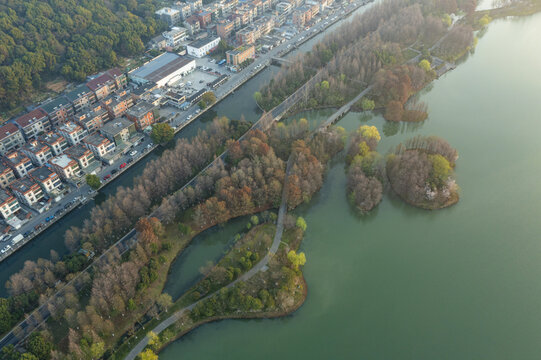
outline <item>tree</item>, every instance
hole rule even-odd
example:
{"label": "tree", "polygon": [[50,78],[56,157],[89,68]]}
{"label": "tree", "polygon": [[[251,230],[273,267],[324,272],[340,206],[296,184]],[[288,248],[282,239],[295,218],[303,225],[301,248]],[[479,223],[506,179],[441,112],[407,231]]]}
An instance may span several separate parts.
{"label": "tree", "polygon": [[33,332],[30,336],[26,344],[26,349],[40,360],[45,360],[50,359],[50,353],[53,348],[53,344],[49,342],[44,338],[42,334],[38,332]]}
{"label": "tree", "polygon": [[439,154],[432,154],[427,157],[432,163],[431,181],[435,186],[439,188],[439,187],[443,186],[451,173],[451,167],[449,162],[446,158]]}
{"label": "tree", "polygon": [[294,250],[290,250],[287,255],[288,260],[292,263],[294,269],[298,271],[299,266],[303,266],[306,262],[306,258],[304,253],[302,252],[301,252],[297,254]]}
{"label": "tree", "polygon": [[204,101],[207,106],[209,106],[215,103],[217,99],[214,93],[210,91],[206,92],[202,95],[202,101]]}
{"label": "tree", "polygon": [[300,228],[303,232],[306,231],[307,228],[307,224],[304,218],[302,217],[298,217],[296,221],[296,227]]}
{"label": "tree", "polygon": [[92,189],[96,190],[100,188],[101,184],[101,182],[98,176],[93,174],[90,174],[86,175],[86,182]]}
{"label": "tree", "polygon": [[484,15],[484,16],[479,19],[479,24],[481,27],[485,27],[487,25],[492,21],[491,17],[487,14]]}
{"label": "tree", "polygon": [[364,96],[361,100],[361,107],[363,111],[370,111],[374,110],[375,106],[375,102],[365,97]]}
{"label": "tree", "polygon": [[158,360],[158,355],[157,355],[150,349],[146,349],[146,350],[139,354],[139,359],[142,360]]}
{"label": "tree", "polygon": [[431,65],[429,61],[425,59],[424,59],[420,61],[419,64],[420,67],[427,72],[431,71]]}
{"label": "tree", "polygon": [[158,335],[152,331],[150,331],[149,333],[148,331],[147,337],[149,338],[148,345],[149,346],[153,349],[156,350],[158,350],[161,345],[161,343],[160,339]]}
{"label": "tree", "polygon": [[165,123],[159,123],[152,126],[152,130],[150,136],[154,143],[159,144],[164,144],[170,142],[174,137],[174,130],[169,124]]}
{"label": "tree", "polygon": [[163,311],[167,312],[169,308],[173,305],[172,297],[169,294],[165,293],[161,293],[156,302],[161,311]]}
{"label": "tree", "polygon": [[203,100],[199,101],[198,105],[201,110],[203,110],[207,107],[207,103]]}

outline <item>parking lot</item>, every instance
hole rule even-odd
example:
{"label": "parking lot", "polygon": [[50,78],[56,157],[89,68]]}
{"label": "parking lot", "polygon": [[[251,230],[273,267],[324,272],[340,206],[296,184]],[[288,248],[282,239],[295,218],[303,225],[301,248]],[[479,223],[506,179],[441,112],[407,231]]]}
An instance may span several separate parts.
{"label": "parking lot", "polygon": [[181,88],[187,90],[192,89],[194,93],[204,88],[206,88],[206,84],[215,80],[218,76],[209,73],[201,70],[197,69],[186,76],[182,77],[180,81],[171,87],[179,89]]}

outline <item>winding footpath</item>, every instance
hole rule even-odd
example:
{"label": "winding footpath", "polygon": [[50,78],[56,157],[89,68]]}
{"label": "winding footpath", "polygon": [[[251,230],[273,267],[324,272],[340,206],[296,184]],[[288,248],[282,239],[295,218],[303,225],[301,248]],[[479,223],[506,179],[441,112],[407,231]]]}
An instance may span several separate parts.
{"label": "winding footpath", "polygon": [[[237,279],[224,287],[225,288],[231,288],[241,281],[247,281],[266,267],[269,261],[276,253],[279,247],[282,238],[284,227],[284,221],[287,210],[287,183],[292,161],[292,156],[290,156],[287,163],[283,189],[282,192],[282,201],[279,210],[277,219],[275,236],[267,254],[263,257],[264,258],[248,271],[242,275]],[[154,334],[159,334],[180,319],[185,312],[193,309],[198,304],[215,295],[220,289],[195,302],[188,306],[177,311],[163,321],[151,330]],[[144,349],[148,345],[149,337],[145,336],[128,354],[125,358],[125,360],[134,360]]]}

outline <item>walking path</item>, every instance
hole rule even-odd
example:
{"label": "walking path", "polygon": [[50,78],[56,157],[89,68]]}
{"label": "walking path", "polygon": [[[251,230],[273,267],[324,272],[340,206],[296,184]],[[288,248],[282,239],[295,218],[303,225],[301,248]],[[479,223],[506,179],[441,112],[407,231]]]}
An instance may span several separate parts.
{"label": "walking path", "polygon": [[[292,161],[291,160],[291,155],[287,163],[283,189],[282,192],[282,201],[279,210],[276,227],[276,230],[273,242],[264,258],[248,271],[242,275],[237,279],[224,287],[225,288],[230,288],[234,286],[239,282],[248,280],[251,278],[264,268],[277,251],[281,242],[284,226],[284,221],[287,210],[287,183]],[[185,312],[193,309],[199,303],[215,295],[220,289],[195,302],[188,306],[177,311],[163,321],[151,330],[154,334],[159,334],[164,330],[178,321]],[[145,336],[130,352],[125,358],[125,360],[134,360],[137,356],[148,345],[149,337]]]}

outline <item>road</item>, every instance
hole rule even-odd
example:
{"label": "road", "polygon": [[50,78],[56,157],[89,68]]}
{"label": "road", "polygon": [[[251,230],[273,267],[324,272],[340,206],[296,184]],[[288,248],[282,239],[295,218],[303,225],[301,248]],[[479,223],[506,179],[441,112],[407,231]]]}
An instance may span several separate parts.
{"label": "road", "polygon": [[[261,261],[237,279],[224,287],[225,288],[230,288],[234,286],[239,282],[248,280],[266,267],[270,259],[274,256],[278,249],[281,242],[284,226],[284,221],[287,211],[287,183],[292,161],[291,162],[292,156],[290,156],[287,163],[283,189],[282,194],[282,201],[279,210],[276,226],[276,230],[273,242],[268,252]],[[175,312],[151,330],[154,334],[159,334],[180,319],[185,312],[193,309],[198,304],[213,296],[221,290],[220,289],[195,302],[190,305]],[[125,360],[134,360],[137,356],[148,345],[149,337],[145,336],[130,352],[125,358]]]}

